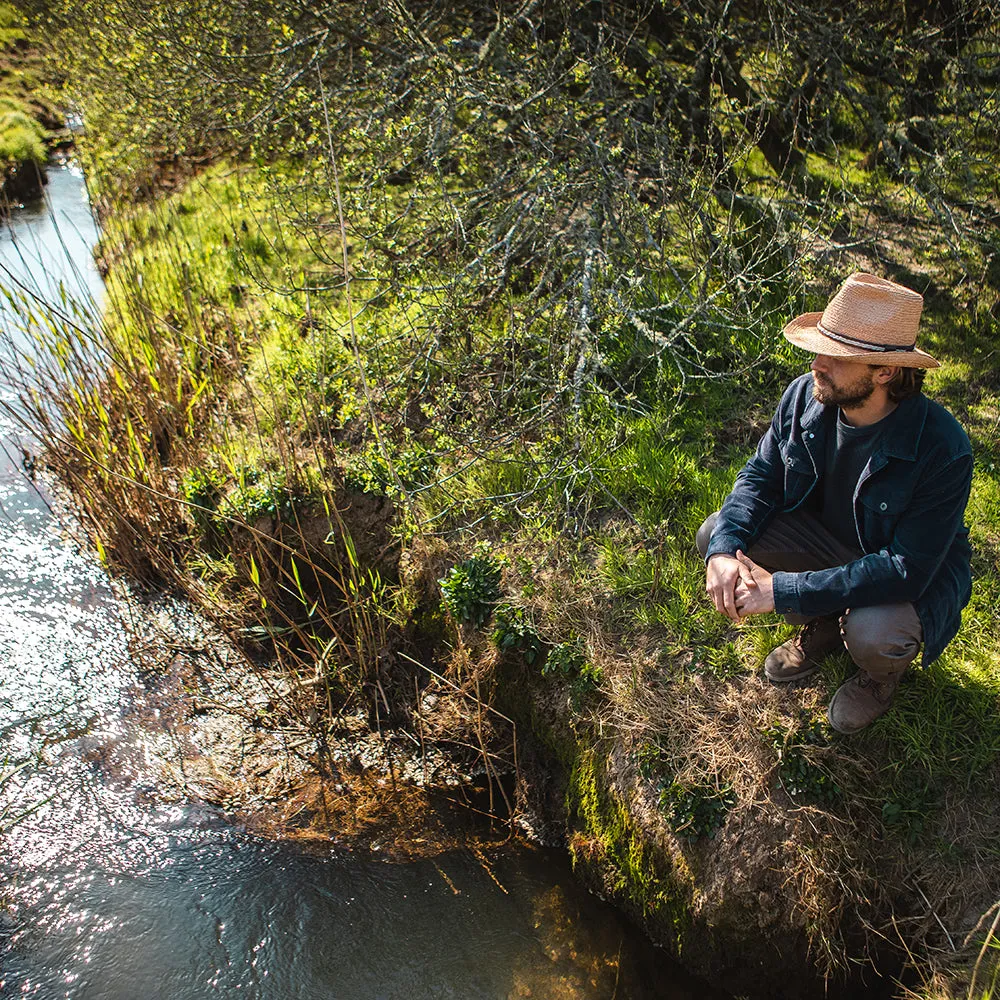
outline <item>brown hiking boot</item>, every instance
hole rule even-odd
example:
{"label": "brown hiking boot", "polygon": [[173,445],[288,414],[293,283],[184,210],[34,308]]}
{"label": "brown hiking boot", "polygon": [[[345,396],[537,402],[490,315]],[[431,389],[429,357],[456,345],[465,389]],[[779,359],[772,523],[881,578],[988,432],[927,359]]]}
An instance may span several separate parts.
{"label": "brown hiking boot", "polygon": [[814,619],[803,626],[795,637],[778,646],[769,653],[764,664],[765,675],[774,683],[783,683],[808,676],[817,670],[823,658],[831,653],[843,648],[843,643],[838,615]]}
{"label": "brown hiking boot", "polygon": [[828,720],[832,728],[843,734],[853,734],[865,728],[886,712],[891,706],[903,672],[876,679],[863,670],[859,670],[836,691],[828,706]]}

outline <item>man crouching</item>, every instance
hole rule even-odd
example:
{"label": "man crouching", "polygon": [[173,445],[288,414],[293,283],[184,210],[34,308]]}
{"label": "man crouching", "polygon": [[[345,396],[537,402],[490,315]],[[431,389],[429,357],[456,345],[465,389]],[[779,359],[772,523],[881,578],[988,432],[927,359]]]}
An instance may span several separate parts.
{"label": "man crouching", "polygon": [[702,524],[696,541],[706,562],[706,589],[717,610],[734,620],[775,610],[802,627],[798,635],[771,651],[764,664],[768,679],[779,684],[811,675],[826,655],[845,645],[859,670],[836,691],[828,707],[829,724],[840,733],[856,733],[888,711],[903,673],[922,647],[924,665],[936,659],[959,629],[961,611],[971,596],[970,547],[963,517],[971,485],[973,462],[969,438],[953,416],[921,393],[924,371],[939,363],[915,346],[923,297],[899,284],[860,272],[848,278],[822,313],[804,313],[782,331],[789,342],[816,355],[809,374],[798,377],[785,391],[769,428],[720,509]]}

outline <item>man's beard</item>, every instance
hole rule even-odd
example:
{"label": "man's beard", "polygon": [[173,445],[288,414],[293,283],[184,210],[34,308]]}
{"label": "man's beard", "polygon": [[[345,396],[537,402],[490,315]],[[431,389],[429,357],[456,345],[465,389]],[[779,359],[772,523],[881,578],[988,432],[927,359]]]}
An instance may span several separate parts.
{"label": "man's beard", "polygon": [[853,382],[840,386],[835,386],[825,377],[813,372],[813,395],[816,400],[825,406],[837,406],[843,409],[853,409],[858,407],[868,400],[874,391],[876,385],[870,372],[863,373]]}

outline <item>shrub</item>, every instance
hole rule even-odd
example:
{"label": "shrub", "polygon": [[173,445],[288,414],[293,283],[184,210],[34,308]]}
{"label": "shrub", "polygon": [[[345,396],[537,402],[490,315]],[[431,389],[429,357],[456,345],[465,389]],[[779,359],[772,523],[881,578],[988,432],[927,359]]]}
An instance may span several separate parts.
{"label": "shrub", "polygon": [[475,555],[452,567],[445,576],[438,581],[441,588],[443,603],[447,611],[456,621],[467,622],[480,626],[488,619],[501,594],[500,583],[502,569],[499,560],[484,547]]}
{"label": "shrub", "polygon": [[539,659],[543,651],[542,641],[523,609],[509,604],[501,604],[496,608],[495,615],[496,626],[492,636],[493,642],[501,652],[517,652],[529,666]]}

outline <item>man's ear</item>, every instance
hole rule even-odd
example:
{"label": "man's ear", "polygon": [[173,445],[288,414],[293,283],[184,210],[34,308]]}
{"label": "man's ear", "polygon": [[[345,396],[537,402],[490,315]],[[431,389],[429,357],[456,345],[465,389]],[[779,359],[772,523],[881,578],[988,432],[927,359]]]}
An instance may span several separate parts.
{"label": "man's ear", "polygon": [[881,366],[872,371],[872,377],[875,383],[879,385],[883,385],[891,381],[895,376],[898,370],[898,366]]}

